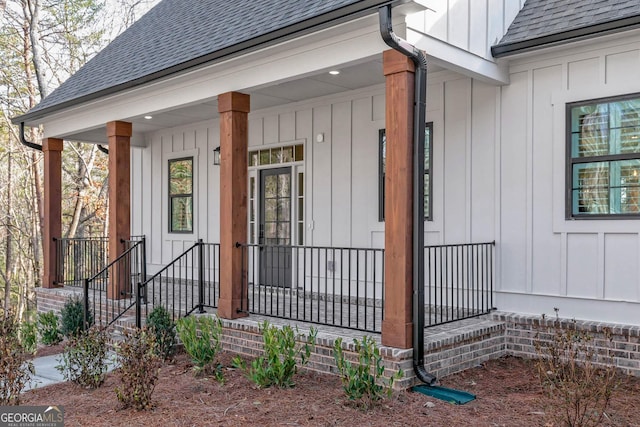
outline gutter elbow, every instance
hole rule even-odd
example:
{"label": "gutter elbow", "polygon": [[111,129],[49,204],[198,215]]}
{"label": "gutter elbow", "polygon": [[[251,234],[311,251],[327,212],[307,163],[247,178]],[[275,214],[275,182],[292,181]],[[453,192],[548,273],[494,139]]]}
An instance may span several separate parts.
{"label": "gutter elbow", "polygon": [[20,126],[20,142],[24,145],[32,149],[43,152],[42,146],[26,140],[25,133],[25,123],[21,121]]}

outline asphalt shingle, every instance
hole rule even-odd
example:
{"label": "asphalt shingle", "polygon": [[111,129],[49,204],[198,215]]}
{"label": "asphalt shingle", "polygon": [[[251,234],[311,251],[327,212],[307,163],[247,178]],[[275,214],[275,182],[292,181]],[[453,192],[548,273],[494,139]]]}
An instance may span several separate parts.
{"label": "asphalt shingle", "polygon": [[212,54],[253,39],[306,21],[357,3],[376,3],[363,0],[207,0],[187,1],[179,0],[163,0],[128,29],[113,41],[27,114],[47,109],[112,88],[138,81],[152,75]]}
{"label": "asphalt shingle", "polygon": [[507,45],[577,29],[589,27],[640,15],[640,0],[526,0],[524,6],[513,21],[504,37],[496,46]]}

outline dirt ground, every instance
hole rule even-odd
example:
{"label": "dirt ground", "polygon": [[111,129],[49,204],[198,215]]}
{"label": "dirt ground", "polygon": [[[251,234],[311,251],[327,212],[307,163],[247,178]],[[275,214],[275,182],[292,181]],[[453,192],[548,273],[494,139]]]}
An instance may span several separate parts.
{"label": "dirt ground", "polygon": [[[554,426],[545,416],[545,409],[550,402],[544,398],[532,361],[506,357],[440,380],[441,385],[467,391],[478,395],[476,400],[461,406],[457,406],[413,392],[400,392],[374,409],[363,411],[345,399],[339,377],[308,371],[299,372],[293,389],[258,389],[239,371],[227,367],[224,372],[225,382],[222,386],[212,378],[195,378],[186,354],[179,354],[174,362],[163,366],[153,397],[155,406],[152,410],[144,411],[120,408],[114,390],[118,383],[118,373],[110,373],[105,384],[97,390],[87,390],[70,383],[58,384],[27,392],[20,404],[47,405],[63,405],[65,412],[65,426],[386,426]],[[605,426],[640,426],[640,378],[624,377],[615,392],[606,415]],[[231,366],[231,354],[222,354],[220,360],[224,366]],[[41,355],[52,351],[43,348]]]}

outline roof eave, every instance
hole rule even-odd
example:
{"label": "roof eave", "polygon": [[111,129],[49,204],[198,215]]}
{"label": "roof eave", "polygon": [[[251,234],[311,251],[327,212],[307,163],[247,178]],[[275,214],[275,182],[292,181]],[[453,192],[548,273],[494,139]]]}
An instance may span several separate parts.
{"label": "roof eave", "polygon": [[33,110],[11,119],[13,124],[28,123],[33,123],[51,114],[82,103],[91,101],[127,90],[179,73],[223,59],[228,59],[297,37],[314,32],[377,12],[379,7],[389,4],[393,6],[411,2],[412,0],[367,0],[355,3],[260,36],[161,70],[157,72],[98,91],[41,109]]}
{"label": "roof eave", "polygon": [[494,58],[498,58],[526,52],[579,40],[594,36],[599,36],[611,34],[640,27],[640,15],[637,15],[590,26],[582,27],[567,31],[551,34],[545,36],[514,42],[501,43],[491,47],[491,53]]}

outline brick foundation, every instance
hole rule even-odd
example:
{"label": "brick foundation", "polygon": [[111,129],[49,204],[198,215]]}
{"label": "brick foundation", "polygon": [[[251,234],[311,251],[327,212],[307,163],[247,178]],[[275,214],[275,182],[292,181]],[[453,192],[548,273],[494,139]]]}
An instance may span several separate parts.
{"label": "brick foundation", "polygon": [[[471,368],[489,360],[508,355],[530,358],[537,357],[533,341],[550,336],[549,328],[554,326],[555,319],[542,319],[538,316],[525,316],[514,313],[497,312],[484,317],[464,320],[431,328],[425,330],[425,351],[424,360],[426,370],[440,378]],[[301,334],[308,335],[311,324],[290,322],[285,320],[255,316],[232,320],[223,320],[223,349],[253,358],[262,354],[262,336],[260,332],[260,323],[266,320],[275,325],[296,324]],[[592,322],[577,322],[576,326],[593,334],[595,343],[605,349],[606,343],[600,339],[605,327],[613,333],[614,362],[627,374],[640,376],[640,327]],[[333,347],[337,338],[342,337],[345,356],[351,360],[357,359],[352,338],[361,338],[366,334],[356,331],[315,325],[319,330],[314,351],[306,369],[327,373],[336,374],[337,370],[333,356]],[[413,350],[381,346],[379,333],[371,335],[379,346],[383,359],[387,378],[402,368],[405,376],[396,383],[394,388],[405,389],[418,383],[413,371]],[[42,289],[37,287],[38,312],[54,311],[58,313],[69,297],[81,297],[81,288]],[[133,328],[135,324],[133,316],[127,316],[118,320],[113,328],[117,333],[127,328]],[[569,320],[561,319],[557,325],[567,327]],[[212,314],[216,310],[207,310]]]}
{"label": "brick foundation", "polygon": [[[613,358],[614,364],[623,372],[629,375],[640,376],[640,327],[609,323],[588,321],[575,321],[575,327],[580,331],[587,332],[592,336],[598,354],[608,355]],[[543,319],[539,316],[528,316],[515,313],[493,313],[492,319],[505,323],[505,338],[507,354],[527,358],[537,358],[535,347],[536,341],[547,340],[551,338],[555,327],[566,328],[570,326],[574,328],[574,322],[569,319],[557,319],[550,317]],[[604,334],[607,329],[611,333],[611,342],[604,339]]]}

